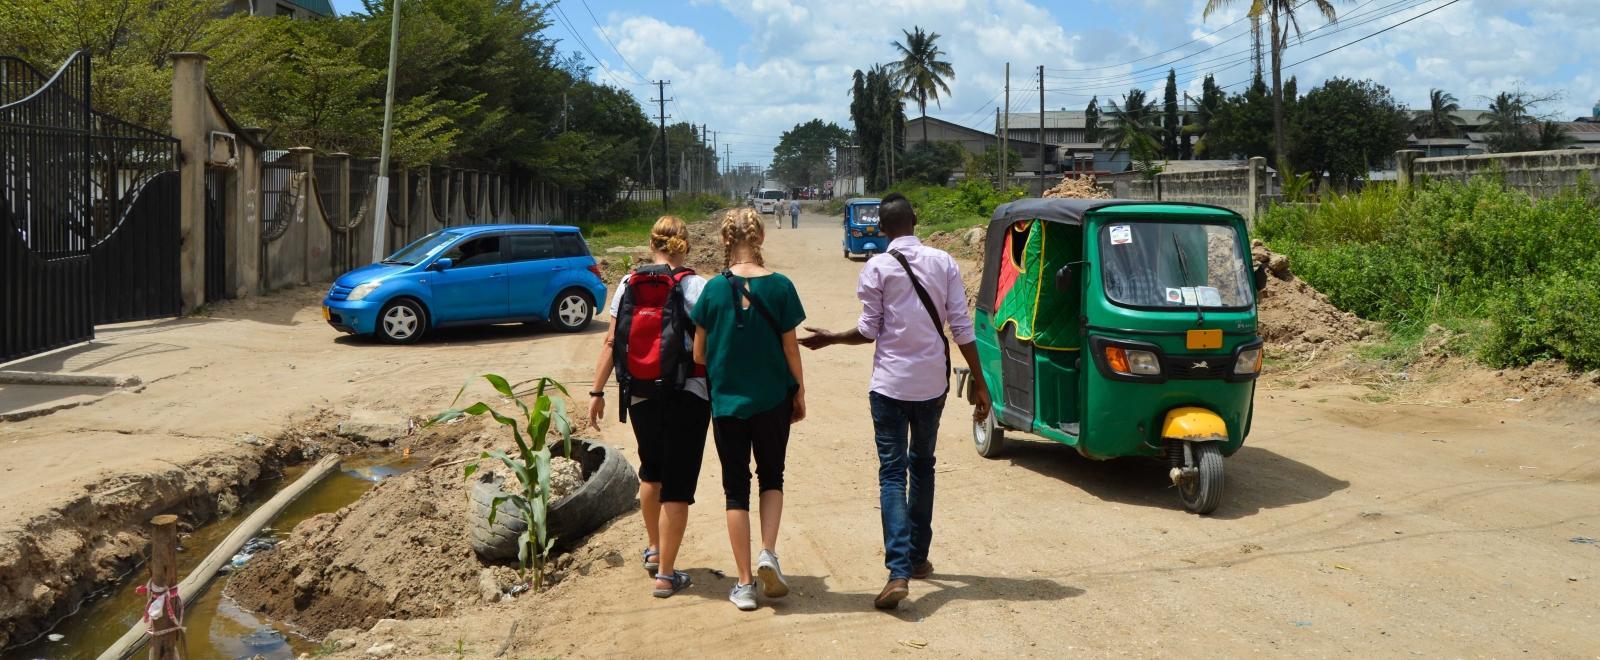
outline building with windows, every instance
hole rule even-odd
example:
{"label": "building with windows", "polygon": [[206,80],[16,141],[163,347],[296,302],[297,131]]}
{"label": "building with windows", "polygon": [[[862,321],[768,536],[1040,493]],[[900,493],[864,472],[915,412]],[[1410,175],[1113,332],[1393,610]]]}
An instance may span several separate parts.
{"label": "building with windows", "polygon": [[297,19],[331,18],[337,16],[329,0],[230,0],[224,12],[231,14],[244,13],[255,16],[286,16]]}

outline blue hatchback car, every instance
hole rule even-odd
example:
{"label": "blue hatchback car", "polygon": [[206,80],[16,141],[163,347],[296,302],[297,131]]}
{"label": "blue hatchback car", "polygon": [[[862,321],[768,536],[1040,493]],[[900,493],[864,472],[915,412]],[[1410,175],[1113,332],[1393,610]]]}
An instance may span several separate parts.
{"label": "blue hatchback car", "polygon": [[441,229],[410,244],[380,262],[358,268],[338,278],[323,301],[323,316],[334,328],[351,334],[372,335],[391,343],[414,343],[431,328],[516,322],[548,322],[561,331],[574,332],[584,329],[594,317],[596,303],[606,301],[606,288],[597,265],[577,227],[528,225],[476,225]]}

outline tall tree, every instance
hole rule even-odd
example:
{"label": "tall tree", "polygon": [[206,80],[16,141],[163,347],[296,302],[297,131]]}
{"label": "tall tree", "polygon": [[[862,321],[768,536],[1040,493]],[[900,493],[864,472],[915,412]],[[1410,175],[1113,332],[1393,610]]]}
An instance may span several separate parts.
{"label": "tall tree", "polygon": [[1099,142],[1101,129],[1100,125],[1101,113],[1098,104],[1098,97],[1094,96],[1087,104],[1084,111],[1084,132],[1083,141],[1088,142]]}
{"label": "tall tree", "polygon": [[938,105],[941,91],[945,94],[952,93],[945,79],[955,76],[952,65],[941,58],[947,55],[938,45],[939,34],[924,31],[920,26],[914,26],[911,31],[902,30],[905,42],[897,41],[892,44],[902,59],[893,64],[900,89],[910,98],[916,102],[923,120],[923,143],[928,142],[926,104],[931,99]]}
{"label": "tall tree", "polygon": [[[1291,28],[1297,38],[1301,33],[1297,11],[1310,5],[1330,24],[1338,19],[1331,0],[1248,0],[1250,4],[1247,15],[1258,19],[1263,15],[1267,16],[1270,35],[1271,68],[1273,109],[1273,150],[1280,168],[1287,164],[1285,160],[1287,155],[1285,143],[1286,124],[1282,80],[1282,55],[1287,45]],[[1241,0],[1208,0],[1201,16],[1206,17],[1224,8],[1236,4]]]}
{"label": "tall tree", "polygon": [[1415,129],[1418,136],[1426,138],[1445,138],[1455,136],[1464,120],[1456,114],[1460,109],[1457,98],[1449,93],[1439,89],[1430,89],[1429,100],[1429,108],[1416,118]]}
{"label": "tall tree", "polygon": [[1180,120],[1178,94],[1175,70],[1170,68],[1165,89],[1162,128],[1163,126],[1163,148],[1168,159],[1176,159],[1180,157],[1182,149],[1179,142]]}
{"label": "tall tree", "polygon": [[1192,114],[1192,122],[1184,127],[1184,131],[1193,141],[1194,158],[1207,158],[1211,156],[1208,146],[1207,135],[1211,129],[1213,120],[1225,98],[1212,75],[1208,74],[1203,80],[1201,96]]}
{"label": "tall tree", "polygon": [[790,185],[801,186],[819,185],[834,173],[834,155],[836,148],[850,144],[850,133],[832,122],[825,123],[820,119],[815,119],[797,125],[782,134],[779,144],[774,148],[773,177]]}
{"label": "tall tree", "polygon": [[1209,120],[1204,141],[1207,158],[1244,157],[1271,157],[1273,148],[1271,136],[1272,118],[1272,105],[1271,94],[1264,82],[1258,79],[1242,93],[1233,95],[1217,103],[1216,108]]}
{"label": "tall tree", "polygon": [[894,76],[889,66],[875,65],[866,71],[857,70],[853,75],[851,118],[855,128],[856,143],[859,149],[858,159],[867,189],[880,190],[888,187],[891,173],[889,167],[891,152],[898,152],[903,144],[905,125],[901,94],[895,84]]}
{"label": "tall tree", "polygon": [[1403,148],[1410,125],[1409,115],[1386,88],[1369,80],[1355,81],[1342,78],[1332,78],[1310,92],[1301,101],[1303,111],[1296,114],[1293,129],[1291,160],[1319,180],[1325,175],[1342,185],[1365,176],[1370,169],[1383,166],[1397,149]]}
{"label": "tall tree", "polygon": [[1104,139],[1103,146],[1114,149],[1114,153],[1127,152],[1136,160],[1145,160],[1160,152],[1160,144],[1155,136],[1159,130],[1156,124],[1157,112],[1154,100],[1148,100],[1144,90],[1135,88],[1125,94],[1120,106],[1114,106],[1110,114],[1112,132]]}
{"label": "tall tree", "polygon": [[1537,106],[1555,99],[1556,95],[1544,96],[1535,96],[1521,90],[1498,93],[1490,102],[1485,124],[1485,128],[1489,134],[1487,141],[1490,150],[1497,153],[1533,150],[1540,147],[1540,127],[1535,124],[1541,119],[1533,114]]}

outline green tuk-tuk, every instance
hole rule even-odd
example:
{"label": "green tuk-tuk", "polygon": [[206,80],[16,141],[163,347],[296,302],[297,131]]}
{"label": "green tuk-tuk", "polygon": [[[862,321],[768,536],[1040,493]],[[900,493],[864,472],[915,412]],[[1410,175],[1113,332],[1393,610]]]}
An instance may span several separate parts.
{"label": "green tuk-tuk", "polygon": [[[980,455],[994,459],[1003,452],[1006,431],[1025,432],[1074,447],[1081,455],[1096,459],[1133,456],[1165,457],[1185,508],[1207,514],[1219,505],[1223,484],[1223,458],[1237,452],[1250,430],[1255,383],[1262,363],[1262,341],[1257,333],[1255,293],[1264,281],[1265,271],[1250,271],[1246,222],[1231,209],[1193,204],[1113,200],[1023,199],[998,207],[988,227],[985,261],[974,321],[981,364],[994,406],[989,419],[974,424],[974,442]],[[957,370],[959,393],[970,383],[964,370]]]}

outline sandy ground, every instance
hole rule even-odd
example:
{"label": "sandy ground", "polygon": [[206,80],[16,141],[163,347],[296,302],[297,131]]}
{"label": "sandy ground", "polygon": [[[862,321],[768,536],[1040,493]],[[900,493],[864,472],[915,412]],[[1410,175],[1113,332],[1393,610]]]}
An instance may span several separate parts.
{"label": "sandy ground", "polygon": [[[870,657],[904,654],[948,656],[1032,655],[1237,656],[1249,654],[1594,657],[1600,640],[1600,545],[1580,541],[1600,537],[1600,443],[1593,400],[1543,406],[1536,414],[1501,401],[1463,406],[1379,405],[1359,386],[1264,384],[1248,445],[1228,462],[1228,491],[1216,516],[1184,514],[1159,465],[1140,461],[1092,462],[1046,442],[1014,442],[1003,460],[983,460],[970,449],[969,407],[957,402],[947,408],[940,440],[933,579],[912,583],[912,597],[895,613],[874,612],[869,601],[884,583],[875,463],[865,394],[871,348],[840,348],[805,355],[810,414],[791,438],[781,554],[795,593],[754,613],[737,612],[726,600],[732,566],[720,508],[720,472],[708,455],[681,562],[697,584],[673,599],[654,600],[636,558],[645,536],[635,514],[592,537],[585,564],[546,594],[466,608],[450,618],[381,622],[370,631],[336,634],[352,657],[388,643],[395,655],[492,656],[511,635],[508,657],[680,654]],[[269,435],[310,410],[372,408],[414,415],[437,410],[473,373],[548,374],[585,388],[605,324],[573,337],[509,327],[448,333],[411,348],[337,339],[312,306],[320,291],[304,291],[218,307],[210,318],[151,324],[102,335],[103,370],[141,375],[145,390],[0,428],[0,561],[48,554],[48,531],[86,498],[85,485],[260,451],[238,439],[243,433]],[[807,214],[801,230],[769,230],[768,264],[795,280],[812,324],[848,328],[857,313],[852,287],[861,263],[841,258],[836,220]],[[612,420],[599,433],[634,457],[631,432]]]}

